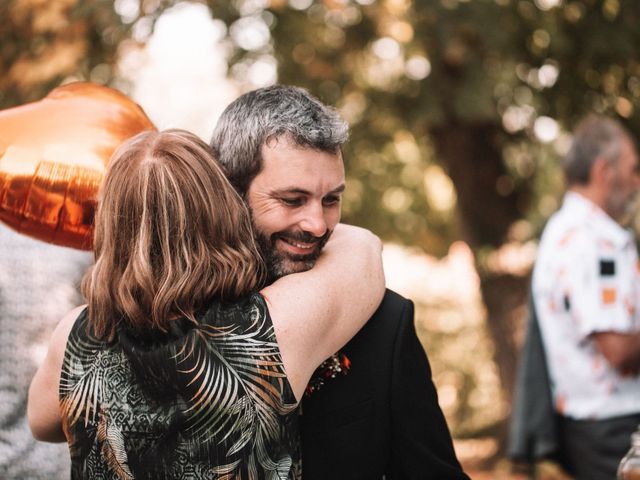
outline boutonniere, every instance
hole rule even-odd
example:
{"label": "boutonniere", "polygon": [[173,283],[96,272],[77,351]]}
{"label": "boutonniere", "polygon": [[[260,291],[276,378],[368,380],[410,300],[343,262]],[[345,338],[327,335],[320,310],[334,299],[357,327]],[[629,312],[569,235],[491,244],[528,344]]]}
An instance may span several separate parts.
{"label": "boutonniere", "polygon": [[347,356],[342,352],[337,352],[322,363],[314,372],[305,391],[305,397],[309,396],[321,388],[327,380],[335,378],[339,375],[346,375],[350,369],[351,363]]}

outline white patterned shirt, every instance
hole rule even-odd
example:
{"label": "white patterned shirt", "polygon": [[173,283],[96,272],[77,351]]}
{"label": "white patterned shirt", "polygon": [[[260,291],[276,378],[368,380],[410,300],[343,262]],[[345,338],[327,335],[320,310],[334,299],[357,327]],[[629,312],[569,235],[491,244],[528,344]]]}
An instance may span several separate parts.
{"label": "white patterned shirt", "polygon": [[561,209],[552,216],[543,232],[533,276],[533,294],[546,353],[556,410],[563,415],[577,419],[600,419],[640,412],[640,376],[622,375],[612,367],[596,347],[590,334],[608,331],[623,333],[639,332],[640,328],[640,277],[636,247],[633,235],[623,228],[596,205],[580,194],[569,192],[565,196]]}

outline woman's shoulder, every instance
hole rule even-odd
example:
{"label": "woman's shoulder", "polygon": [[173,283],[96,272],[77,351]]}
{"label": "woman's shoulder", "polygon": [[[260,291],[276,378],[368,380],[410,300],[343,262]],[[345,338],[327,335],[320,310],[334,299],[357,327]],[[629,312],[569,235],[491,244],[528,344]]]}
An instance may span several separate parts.
{"label": "woman's shoulder", "polygon": [[87,318],[87,305],[82,305],[75,308],[65,315],[61,320],[54,331],[52,337],[52,345],[63,350],[71,333],[77,331],[86,324]]}
{"label": "woman's shoulder", "polygon": [[267,305],[264,297],[258,292],[253,292],[242,297],[231,300],[217,299],[211,302],[203,316],[202,323],[206,325],[215,325],[220,323],[220,321],[237,321],[246,318],[251,318],[257,315],[264,316],[268,315]]}
{"label": "woman's shoulder", "polygon": [[63,360],[63,376],[68,375],[73,369],[69,370],[70,366],[75,365],[75,367],[82,365],[86,368],[92,365],[98,357],[105,358],[118,351],[119,347],[118,336],[110,339],[104,339],[95,336],[92,328],[88,310],[85,306],[74,311],[68,320],[67,329],[67,334],[64,339],[64,343],[60,342],[60,350]]}
{"label": "woman's shoulder", "polygon": [[200,319],[201,328],[217,331],[221,333],[247,335],[245,334],[257,335],[266,340],[273,341],[273,326],[265,298],[258,292],[254,292],[242,297],[232,300],[215,300]]}

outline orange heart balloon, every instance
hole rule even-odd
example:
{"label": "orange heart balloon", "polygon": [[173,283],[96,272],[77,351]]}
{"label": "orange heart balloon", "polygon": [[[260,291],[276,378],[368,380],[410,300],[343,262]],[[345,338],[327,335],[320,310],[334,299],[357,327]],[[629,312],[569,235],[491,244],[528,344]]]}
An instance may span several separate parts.
{"label": "orange heart balloon", "polygon": [[46,97],[40,101],[0,111],[0,220],[19,232],[50,243],[87,250],[92,249],[92,227],[97,192],[107,164],[114,150],[125,140],[142,131],[155,128],[141,108],[121,92],[99,85],[85,82],[69,84],[55,89]]}

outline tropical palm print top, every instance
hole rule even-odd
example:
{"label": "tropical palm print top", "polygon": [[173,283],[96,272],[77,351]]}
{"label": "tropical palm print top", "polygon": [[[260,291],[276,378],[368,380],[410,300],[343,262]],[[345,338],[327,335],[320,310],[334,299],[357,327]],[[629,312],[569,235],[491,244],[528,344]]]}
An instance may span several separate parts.
{"label": "tropical palm print top", "polygon": [[64,429],[69,443],[72,465],[72,479],[210,479],[215,480],[248,479],[297,479],[301,477],[296,401],[285,373],[270,317],[263,296],[255,294],[235,303],[215,302],[199,319],[198,326],[187,320],[176,320],[168,333],[141,336],[120,326],[115,341],[106,342],[95,339],[88,333],[86,309],[76,321],[67,342],[60,383],[60,397]]}

